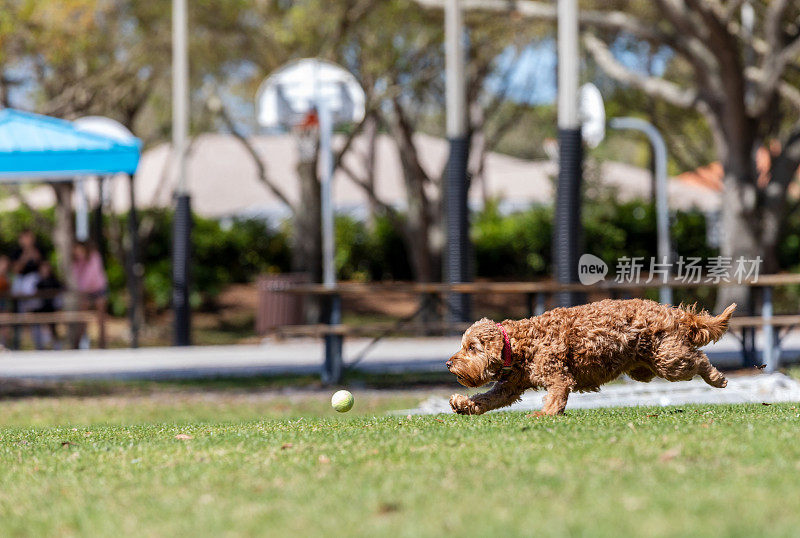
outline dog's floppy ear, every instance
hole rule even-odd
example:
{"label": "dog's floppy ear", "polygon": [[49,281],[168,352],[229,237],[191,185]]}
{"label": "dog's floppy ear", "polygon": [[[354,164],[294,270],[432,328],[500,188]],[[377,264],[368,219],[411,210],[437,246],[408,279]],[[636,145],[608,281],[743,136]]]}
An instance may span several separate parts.
{"label": "dog's floppy ear", "polygon": [[489,325],[490,327],[494,327],[494,321],[488,318],[482,318],[475,322],[475,325]]}
{"label": "dog's floppy ear", "polygon": [[480,337],[485,331],[486,333],[486,328],[490,326],[494,326],[494,322],[486,317],[484,317],[479,320],[473,323],[470,327],[465,333],[465,337],[468,333],[469,334]]}

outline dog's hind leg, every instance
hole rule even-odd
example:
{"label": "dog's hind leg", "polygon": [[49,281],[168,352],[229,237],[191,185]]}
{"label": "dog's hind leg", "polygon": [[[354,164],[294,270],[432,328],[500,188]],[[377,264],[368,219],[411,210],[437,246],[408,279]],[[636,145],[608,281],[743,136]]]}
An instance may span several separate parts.
{"label": "dog's hind leg", "polygon": [[720,388],[725,387],[727,382],[724,376],[715,368],[711,364],[707,356],[701,351],[690,346],[683,342],[672,339],[665,339],[657,353],[653,365],[658,376],[671,381],[691,380],[696,375],[700,375],[709,385]]}
{"label": "dog's hind leg", "polygon": [[701,350],[696,350],[698,357],[697,361],[698,365],[698,373],[708,385],[718,388],[723,388],[727,386],[727,380],[724,375],[711,364],[707,356]]}

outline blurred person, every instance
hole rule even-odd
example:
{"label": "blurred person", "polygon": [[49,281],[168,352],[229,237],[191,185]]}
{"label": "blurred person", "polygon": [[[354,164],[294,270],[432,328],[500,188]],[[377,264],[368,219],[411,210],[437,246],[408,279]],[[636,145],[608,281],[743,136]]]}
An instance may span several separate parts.
{"label": "blurred person", "polygon": [[[10,276],[9,274],[11,267],[11,261],[9,257],[5,255],[0,255],[0,312],[6,311],[8,307],[8,301],[3,295],[9,293],[11,286]],[[4,348],[9,340],[10,334],[10,327],[0,327],[0,349]]]}
{"label": "blurred person", "polygon": [[[37,245],[35,236],[30,229],[26,229],[18,236],[18,246],[11,256],[13,279],[11,287],[12,295],[35,295],[39,278],[38,272],[42,259],[42,253]],[[18,312],[29,312],[39,307],[40,303],[34,300],[28,301],[23,300],[18,302]]]}
{"label": "blurred person", "polygon": [[[59,308],[57,293],[63,289],[63,285],[54,273],[52,265],[46,260],[42,260],[39,269],[39,280],[37,284],[37,291],[42,294],[41,305],[35,312],[46,313],[56,312]],[[39,337],[35,339],[38,349],[45,347],[49,347],[55,341],[58,348],[58,335],[56,323],[52,323],[40,328],[40,333]]]}
{"label": "blurred person", "polygon": [[[18,247],[11,255],[13,278],[10,292],[15,296],[34,296],[37,292],[37,286],[39,279],[39,267],[43,258],[41,250],[37,245],[36,238],[32,230],[24,229],[18,237]],[[41,306],[41,300],[35,299],[17,299],[15,312],[20,313],[32,312]],[[37,326],[31,326],[31,332],[35,347],[39,349],[41,345],[41,328]]]}
{"label": "blurred person", "polygon": [[[3,294],[9,292],[11,285],[9,277],[9,272],[11,268],[11,262],[8,256],[4,255],[0,255],[0,294]],[[0,304],[0,310],[2,307]]]}
{"label": "blurred person", "polygon": [[38,272],[39,266],[43,258],[41,251],[37,245],[34,233],[29,229],[24,229],[18,237],[18,246],[12,255],[12,268],[15,275],[20,276],[30,275]]}
{"label": "blurred person", "polygon": [[[107,303],[108,284],[106,274],[101,257],[97,249],[91,244],[87,242],[79,242],[74,245],[72,253],[72,269],[77,291],[82,294],[82,308],[96,310],[99,318],[100,332],[99,338],[101,343],[105,343],[105,324],[102,319],[105,315]],[[76,335],[75,347],[79,346],[85,332],[85,325]]]}

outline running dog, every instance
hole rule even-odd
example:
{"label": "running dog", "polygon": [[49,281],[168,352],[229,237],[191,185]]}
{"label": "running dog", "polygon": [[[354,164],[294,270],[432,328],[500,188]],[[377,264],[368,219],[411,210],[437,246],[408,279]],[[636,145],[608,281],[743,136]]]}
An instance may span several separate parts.
{"label": "running dog", "polygon": [[699,348],[722,337],[737,304],[732,304],[716,317],[692,307],[670,307],[650,300],[632,299],[628,300],[606,300],[569,308],[557,308],[535,317],[521,320],[506,320],[499,324],[485,318],[472,325],[463,335],[461,349],[447,361],[446,366],[465,387],[478,387],[494,380],[494,386],[487,392],[470,397],[455,394],[449,399],[453,412],[460,414],[480,414],[515,403],[526,389],[547,389],[542,415],[563,414],[570,392],[598,391],[600,386],[625,374],[637,381],[647,382],[657,377],[672,381],[690,380],[697,374],[712,387],[724,388],[728,382]]}

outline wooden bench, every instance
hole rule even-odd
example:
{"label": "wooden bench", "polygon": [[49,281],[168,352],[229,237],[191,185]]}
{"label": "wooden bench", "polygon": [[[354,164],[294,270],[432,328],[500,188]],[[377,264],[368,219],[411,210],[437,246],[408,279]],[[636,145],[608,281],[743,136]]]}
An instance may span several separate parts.
{"label": "wooden bench", "polygon": [[777,327],[791,327],[800,325],[800,315],[776,315],[769,319],[759,316],[747,316],[735,317],[730,320],[729,325],[730,329],[740,329],[744,327],[763,327],[766,325],[771,325]]}
{"label": "wooden bench", "polygon": [[[800,323],[800,315],[773,315],[772,291],[774,287],[800,284],[800,274],[777,274],[772,275],[760,275],[755,279],[714,283],[671,280],[665,283],[656,279],[649,283],[620,283],[608,280],[589,286],[578,284],[562,284],[554,281],[520,282],[420,283],[399,282],[377,283],[363,283],[345,282],[330,286],[319,284],[302,284],[286,289],[285,293],[319,296],[333,303],[340,303],[340,297],[366,295],[382,292],[406,293],[419,296],[442,297],[456,293],[474,295],[484,294],[499,295],[519,294],[526,296],[530,316],[541,314],[546,308],[547,298],[561,292],[578,292],[615,297],[625,297],[666,286],[673,289],[691,289],[705,287],[745,286],[762,291],[762,316],[747,316],[732,318],[730,331],[742,342],[742,354],[746,364],[758,364],[755,337],[757,329],[764,334],[763,359],[770,371],[779,367],[781,331],[785,334]],[[401,329],[393,327],[389,324],[369,324],[353,326],[341,324],[341,311],[332,315],[330,324],[290,326],[272,329],[275,336],[313,336],[324,337],[326,342],[326,356],[325,371],[328,379],[335,379],[341,364],[341,340],[346,336],[354,336],[401,333]],[[441,323],[402,324],[402,332],[417,329],[424,333],[439,330],[450,332],[461,332],[469,324]]]}
{"label": "wooden bench", "polygon": [[0,326],[25,326],[55,324],[88,323],[95,321],[98,317],[97,312],[93,311],[58,311],[54,312],[41,312],[13,313],[0,313]]}
{"label": "wooden bench", "polygon": [[462,332],[469,327],[470,323],[449,323],[445,322],[402,324],[387,322],[385,323],[374,323],[354,325],[338,324],[287,325],[273,328],[270,333],[279,338],[303,336],[308,337],[323,337],[329,335],[333,335],[350,337],[357,336],[374,336],[379,335],[386,336],[412,333],[416,334],[448,332]]}
{"label": "wooden bench", "polygon": [[[99,336],[98,343],[98,347],[102,349],[105,348],[104,316],[100,315],[97,311],[57,311],[54,312],[0,313],[0,327],[11,327],[16,329],[21,327],[30,326],[63,325],[72,326],[78,324],[89,324],[95,322],[97,323]],[[15,340],[19,340],[19,336],[15,334]],[[14,347],[19,348],[18,342],[16,342]]]}
{"label": "wooden bench", "polygon": [[[391,334],[449,331],[464,331],[469,327],[470,323],[451,323],[443,322],[406,324],[398,327],[396,323],[386,322],[354,325],[339,324],[333,325],[324,324],[292,325],[279,326],[271,329],[270,334],[279,337],[292,337],[299,336],[318,337],[332,334],[346,336],[368,336],[387,331]],[[767,320],[759,316],[746,316],[731,318],[729,325],[731,331],[749,327],[762,328],[767,325],[782,328],[800,326],[800,315],[779,315]],[[0,325],[4,325],[2,313],[0,314]]]}
{"label": "wooden bench", "polygon": [[29,327],[43,325],[69,325],[97,323],[99,336],[98,341],[98,347],[105,348],[105,313],[91,310],[57,310],[53,312],[16,312],[18,304],[22,301],[64,299],[68,301],[73,300],[72,304],[77,304],[83,296],[79,293],[61,290],[49,290],[39,292],[33,295],[13,294],[8,293],[0,294],[0,303],[4,304],[5,308],[12,311],[0,311],[0,327],[14,327],[14,347],[19,348],[19,334],[17,330],[22,327]]}

